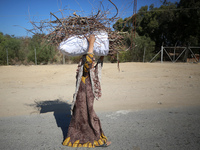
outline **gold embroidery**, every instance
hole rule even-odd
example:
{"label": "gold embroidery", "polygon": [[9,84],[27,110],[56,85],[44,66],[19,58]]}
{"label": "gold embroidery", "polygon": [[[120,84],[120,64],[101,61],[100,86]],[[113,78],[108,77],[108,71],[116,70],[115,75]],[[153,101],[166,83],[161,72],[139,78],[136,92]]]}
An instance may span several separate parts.
{"label": "gold embroidery", "polygon": [[78,145],[79,144],[75,144],[75,142],[72,147],[77,147]]}
{"label": "gold embroidery", "polygon": [[104,138],[102,139],[105,144],[106,142],[108,141]]}
{"label": "gold embroidery", "polygon": [[103,145],[104,144],[102,140],[100,138],[98,141],[100,145]]}
{"label": "gold embroidery", "polygon": [[64,146],[66,146],[70,140],[70,137],[69,137],[65,139],[63,143]]}
{"label": "gold embroidery", "polygon": [[70,141],[68,145],[70,147],[72,147],[72,143]]}
{"label": "gold embroidery", "polygon": [[73,143],[75,144],[79,144],[79,140],[78,140]]}
{"label": "gold embroidery", "polygon": [[108,139],[107,138],[103,133],[101,134],[102,138]]}
{"label": "gold embroidery", "polygon": [[73,143],[70,142],[70,137],[69,137],[64,140],[63,145],[66,146],[66,145],[70,147],[83,147],[96,148],[94,147],[102,145],[107,142],[107,137],[102,133],[99,140],[98,141],[94,140],[93,144],[88,141],[88,142],[84,144],[80,144],[80,142],[79,144],[80,140],[77,140]]}
{"label": "gold embroidery", "polygon": [[104,136],[103,132],[100,137],[103,141],[105,144],[107,141],[107,140],[106,136]]}
{"label": "gold embroidery", "polygon": [[99,146],[98,142],[95,140],[94,143],[95,146]]}
{"label": "gold embroidery", "polygon": [[78,147],[79,141],[78,139],[77,142],[76,140],[73,144],[73,147]]}
{"label": "gold embroidery", "polygon": [[84,146],[82,147],[87,147],[87,143],[86,143],[82,145]]}
{"label": "gold embroidery", "polygon": [[89,143],[88,146],[90,148],[92,148],[92,143]]}

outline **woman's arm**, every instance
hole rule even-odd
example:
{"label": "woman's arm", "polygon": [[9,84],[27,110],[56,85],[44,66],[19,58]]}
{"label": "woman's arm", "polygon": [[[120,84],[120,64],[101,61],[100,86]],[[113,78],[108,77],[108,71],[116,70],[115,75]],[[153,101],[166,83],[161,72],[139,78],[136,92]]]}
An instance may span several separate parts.
{"label": "woman's arm", "polygon": [[83,57],[85,57],[84,65],[83,69],[84,67],[84,72],[86,73],[87,72],[92,68],[94,67],[94,59],[95,59],[93,55],[95,54],[93,54],[93,50],[95,39],[95,35],[91,34],[88,39],[88,37],[87,36],[88,43],[89,41],[89,46],[87,54]]}
{"label": "woman's arm", "polygon": [[89,38],[87,38],[89,43],[88,53],[93,53],[93,49],[95,40],[95,35],[91,34]]}

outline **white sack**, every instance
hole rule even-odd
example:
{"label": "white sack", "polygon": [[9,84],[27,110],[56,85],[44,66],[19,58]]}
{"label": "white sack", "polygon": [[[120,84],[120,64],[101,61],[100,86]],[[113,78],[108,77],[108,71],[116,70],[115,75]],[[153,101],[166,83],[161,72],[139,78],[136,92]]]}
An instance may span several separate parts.
{"label": "white sack", "polygon": [[[59,48],[63,54],[65,54],[71,56],[77,56],[87,54],[88,49],[89,45],[87,39],[82,35],[80,36],[73,36],[65,40],[60,43]],[[95,40],[96,38],[94,45],[94,54],[100,56],[104,56],[108,54],[109,50],[109,43],[108,36],[107,32],[103,31],[94,31],[96,32],[91,33],[95,35]],[[89,35],[85,35],[88,37],[89,37]],[[80,37],[82,38],[79,38]]]}

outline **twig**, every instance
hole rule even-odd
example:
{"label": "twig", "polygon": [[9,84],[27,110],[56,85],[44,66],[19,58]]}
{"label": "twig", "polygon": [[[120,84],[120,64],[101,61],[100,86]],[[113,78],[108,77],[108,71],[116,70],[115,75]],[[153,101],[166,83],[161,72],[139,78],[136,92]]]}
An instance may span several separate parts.
{"label": "twig", "polygon": [[115,7],[117,11],[116,15],[111,18],[113,21],[115,19],[118,14],[118,9],[116,5],[110,0],[109,0]]}
{"label": "twig", "polygon": [[[50,12],[51,18],[53,16],[57,19],[53,21],[52,21],[50,17],[50,20],[41,20],[40,22],[36,22],[30,21],[34,28],[34,29],[30,30],[26,30],[28,31],[35,34],[36,33],[45,33],[48,31],[49,33],[45,35],[45,39],[52,42],[50,44],[59,45],[63,40],[75,35],[85,35],[90,34],[95,31],[96,32],[103,30],[107,32],[109,37],[110,42],[109,46],[110,52],[110,54],[114,54],[118,53],[119,49],[123,49],[125,48],[124,43],[125,45],[124,38],[124,34],[127,32],[118,32],[112,31],[110,27],[108,25],[112,24],[112,23],[116,18],[118,14],[118,9],[116,5],[110,0],[109,0],[110,4],[111,2],[115,7],[117,11],[116,14],[112,17],[111,18],[107,18],[108,14],[108,10],[101,11],[101,9],[98,10],[97,14],[89,16],[80,16],[75,13],[79,11],[74,11],[73,16],[70,16],[64,17],[63,12],[60,8],[58,12],[61,12],[62,16],[62,18],[58,18],[55,14],[55,13]],[[100,3],[104,9],[102,2],[100,2]]]}

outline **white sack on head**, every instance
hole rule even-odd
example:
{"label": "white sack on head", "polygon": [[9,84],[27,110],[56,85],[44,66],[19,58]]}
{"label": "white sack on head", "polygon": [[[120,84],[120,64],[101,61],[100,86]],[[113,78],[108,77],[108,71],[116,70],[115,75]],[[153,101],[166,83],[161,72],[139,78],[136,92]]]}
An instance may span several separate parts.
{"label": "white sack on head", "polygon": [[[89,45],[87,39],[82,35],[80,36],[73,36],[65,40],[60,43],[59,48],[63,54],[65,54],[71,56],[77,56],[87,54],[88,49]],[[98,56],[106,56],[108,54],[109,50],[109,43],[108,36],[107,32],[103,31],[96,31],[91,34],[94,34],[96,39],[94,45],[94,54]],[[90,35],[86,35],[87,37]]]}

